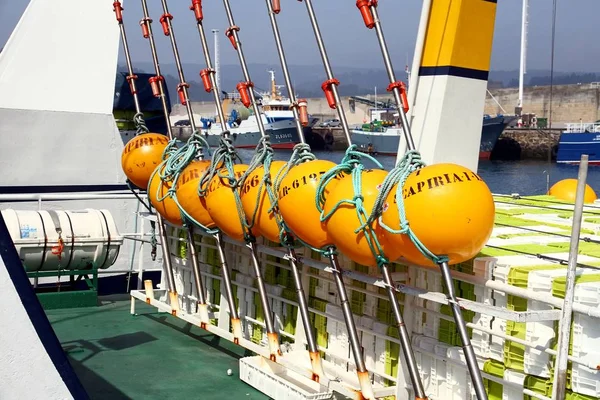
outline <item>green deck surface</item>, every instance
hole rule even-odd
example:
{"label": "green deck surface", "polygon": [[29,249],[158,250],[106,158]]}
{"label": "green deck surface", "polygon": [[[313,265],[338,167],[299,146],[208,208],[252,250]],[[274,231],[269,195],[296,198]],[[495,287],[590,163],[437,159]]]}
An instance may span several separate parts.
{"label": "green deck surface", "polygon": [[[204,399],[269,399],[267,397],[239,379],[238,358],[253,354],[235,345],[165,313],[157,313],[156,309],[136,300],[137,317],[129,313],[130,302],[126,300],[116,301],[103,301],[101,306],[94,308],[48,310],[47,315],[76,373],[92,399]],[[233,375],[227,376],[226,369],[232,369]]]}

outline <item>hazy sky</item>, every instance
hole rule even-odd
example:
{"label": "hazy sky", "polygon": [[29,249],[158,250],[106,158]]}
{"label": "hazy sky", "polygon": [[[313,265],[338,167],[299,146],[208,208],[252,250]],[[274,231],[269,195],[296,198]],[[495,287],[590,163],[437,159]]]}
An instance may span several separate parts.
{"label": "hazy sky", "polygon": [[[367,67],[371,66],[379,68],[383,66],[374,31],[366,29],[353,0],[313,0],[314,5],[334,71],[336,65]],[[596,23],[600,10],[600,0],[558,0],[555,57],[555,70],[560,71],[576,71],[599,72],[600,50]],[[423,0],[380,0],[379,9],[383,27],[397,72],[402,72],[408,56],[412,65],[412,55]],[[230,0],[236,24],[241,27],[240,35],[248,63],[278,62],[264,0]],[[277,16],[289,64],[320,65],[320,59],[308,18],[305,5],[295,0],[282,0],[282,12]],[[492,62],[492,70],[519,69],[521,0],[498,0]],[[530,0],[528,69],[550,69],[552,0]],[[169,0],[169,10],[174,16],[174,28],[183,62],[204,63],[194,19],[189,7],[191,0]],[[203,4],[206,28],[212,44],[211,28],[220,29],[222,64],[237,64],[236,55],[223,32],[228,25],[221,0],[205,0]],[[134,61],[151,61],[147,41],[142,39],[138,23],[142,14],[139,0],[124,0],[125,23]],[[0,0],[0,46],[3,46],[28,3],[28,0]],[[170,64],[173,60],[169,42],[162,34],[158,20],[162,12],[161,1],[148,0],[161,62]],[[107,7],[112,7],[112,0],[106,0]],[[66,19],[55,23],[69,23]]]}

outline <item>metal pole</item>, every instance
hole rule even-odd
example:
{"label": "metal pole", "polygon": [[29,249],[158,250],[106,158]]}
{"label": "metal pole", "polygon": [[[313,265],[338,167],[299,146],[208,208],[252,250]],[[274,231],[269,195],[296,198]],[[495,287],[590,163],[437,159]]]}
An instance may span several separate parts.
{"label": "metal pole", "polygon": [[[164,13],[161,18],[161,22],[166,23],[169,29],[164,31],[167,36],[169,36],[178,72],[180,83],[178,86],[178,93],[180,90],[182,103],[186,106],[187,113],[190,121],[192,132],[197,131],[189,98],[188,87],[190,86],[186,83],[182,66],[171,21],[171,17],[168,11],[166,0],[162,0],[162,4]],[[187,225],[188,235],[188,243],[191,250],[190,253],[195,284],[198,295],[198,309],[201,319],[203,328],[209,323],[208,314],[208,310],[198,261],[197,257],[193,232],[193,224]],[[196,149],[198,159],[203,159],[203,151],[202,146],[198,145]]]}
{"label": "metal pole", "polygon": [[[304,0],[306,5],[309,16],[323,63],[328,81],[329,79],[334,79],[332,71],[317,21],[312,4],[312,0]],[[342,103],[337,90],[337,86],[334,83],[331,87],[335,100],[339,118],[341,122],[344,134],[349,145],[351,145],[351,138],[349,128]]]}
{"label": "metal pole", "polygon": [[[367,371],[358,334],[342,276],[342,271],[340,267],[334,246],[330,246],[328,250],[330,254],[329,257],[333,275],[340,298],[344,318],[356,366],[357,374],[363,397],[370,399],[375,399],[368,371]],[[309,16],[328,80],[333,79],[333,75],[315,15],[311,0],[304,0],[306,5]],[[332,83],[331,88],[336,103],[336,107],[348,145],[351,146],[351,139],[345,113],[337,91],[336,85]]]}
{"label": "metal pole", "polygon": [[197,290],[198,299],[197,303],[198,307],[198,311],[201,321],[201,327],[205,329],[207,324],[209,324],[208,307],[206,301],[206,295],[201,275],[195,243],[194,234],[194,228],[193,224],[190,224],[187,229],[188,241],[190,252],[190,256],[192,263],[192,268],[195,286]]}
{"label": "metal pole", "polygon": [[218,36],[219,30],[217,29],[212,29],[212,31],[214,38],[214,51],[215,63],[214,61],[215,67],[215,78],[216,80],[215,87],[221,87],[220,84],[220,53]]}
{"label": "metal pole", "polygon": [[[242,333],[241,323],[235,303],[232,286],[232,281],[225,254],[224,245],[221,233],[213,234],[213,237],[215,239],[221,263],[221,270],[230,317],[234,339],[234,343],[239,344]],[[229,133],[226,129],[223,109],[219,97],[219,87],[214,72],[204,29],[202,19],[197,19],[197,26],[201,41],[205,61],[209,70],[212,71],[209,76],[213,90],[214,98],[218,114],[221,122],[222,135],[226,137]]]}
{"label": "metal pole", "polygon": [[[421,399],[427,398],[418,369],[414,353],[411,346],[409,333],[406,328],[397,298],[393,289],[394,285],[387,265],[382,266],[382,272],[386,285],[388,285],[388,293],[398,327],[402,347],[409,374],[416,398]],[[407,104],[403,103],[408,101],[402,98],[400,90],[402,83],[397,81],[389,53],[376,6],[371,4],[370,9],[373,15],[375,29],[385,66],[392,89],[400,117],[402,121],[402,128],[404,136],[409,148],[414,149],[415,147],[407,117],[404,108]]]}
{"label": "metal pole", "polygon": [[581,231],[582,218],[589,157],[586,153],[581,156],[578,175],[578,179],[574,209],[571,235],[565,294],[561,317],[559,321],[558,352],[555,367],[553,391],[552,398],[556,400],[564,400],[566,393],[568,359],[570,335],[574,296],[580,231]]}
{"label": "metal pole", "polygon": [[212,29],[211,32],[213,33],[214,37],[214,45],[215,59],[214,63],[215,65],[215,72],[216,86],[220,88],[220,62],[219,41],[218,36],[219,30],[217,29]]}
{"label": "metal pole", "polygon": [[[270,358],[275,362],[277,354],[281,354],[279,347],[279,335],[274,326],[273,321],[271,307],[268,299],[264,281],[262,277],[261,267],[257,257],[256,244],[252,241],[247,241],[246,245],[251,251],[258,287],[265,316],[265,324],[271,353]],[[251,81],[238,33],[239,28],[235,24],[229,1],[230,0],[223,0],[223,2],[230,26],[228,31],[234,38],[236,50],[238,55],[243,75],[246,82],[251,82]],[[267,136],[253,89],[249,86],[248,90],[261,136],[265,137]]]}
{"label": "metal pole", "polygon": [[238,344],[242,334],[241,323],[235,304],[230,274],[225,255],[224,246],[221,233],[218,233],[213,236],[216,241],[218,251],[221,262],[221,269],[226,293],[226,297],[229,304],[229,308],[232,328],[234,339],[234,343]]}
{"label": "metal pole", "polygon": [[[487,400],[487,396],[474,350],[471,344],[466,325],[456,298],[452,279],[448,263],[444,262],[439,264],[444,283],[447,289],[449,304],[452,310],[453,314],[461,340],[463,344],[463,349],[467,365],[478,400]],[[403,101],[400,90],[400,85],[394,85],[396,80],[390,56],[380,22],[376,6],[371,4],[370,9],[373,15],[377,35],[390,83],[393,87],[394,96],[402,122],[402,127],[408,150],[415,150],[416,148],[403,105]],[[418,377],[418,370],[411,370],[411,379]]]}
{"label": "metal pole", "polygon": [[[179,304],[178,297],[175,285],[174,273],[170,256],[170,252],[166,236],[166,230],[161,216],[157,214],[157,221],[159,228],[159,235],[161,243],[161,249],[163,253],[164,263],[169,293],[169,298],[172,309],[172,314],[175,315],[179,310]],[[130,86],[134,99],[134,103],[137,113],[141,113],[141,109],[137,93],[130,54],[125,30],[121,15],[122,8],[120,4],[114,4],[122,39],[126,62],[130,78],[129,80]],[[168,118],[168,108],[166,104],[166,99],[161,81],[158,81],[163,107],[164,114],[167,121],[167,130],[169,139],[173,139]],[[153,39],[151,33],[150,19],[148,17],[144,1],[142,1],[144,12],[144,18],[143,22],[148,27],[152,53],[155,60],[155,66],[158,66]],[[161,74],[157,68],[157,75]]]}
{"label": "metal pole", "polygon": [[281,38],[275,15],[276,15],[273,11],[271,0],[265,0],[267,5],[270,20],[278,52],[279,59],[282,66],[282,71],[288,92],[289,97],[292,104],[292,111],[294,116],[295,126],[301,142],[306,143],[302,126],[297,106],[297,100],[291,80]]}
{"label": "metal pole", "polygon": [[[174,56],[180,82],[177,88],[181,95],[180,99],[185,107],[186,106],[187,113],[189,118],[192,131],[196,131],[196,125],[193,116],[193,112],[189,98],[188,90],[189,86],[185,81],[184,74],[174,33],[171,21],[173,17],[171,15],[168,11],[168,8],[166,0],[161,0],[164,13],[161,18],[161,22],[167,24],[168,30],[164,31],[166,36],[169,36]],[[200,145],[198,149],[200,159],[202,156],[202,149]]]}
{"label": "metal pole", "polygon": [[[227,137],[229,133],[226,128],[226,123],[224,111],[219,97],[220,89],[220,82],[217,81],[216,72],[213,68],[212,62],[206,37],[202,20],[197,19],[197,26],[200,38],[205,61],[209,70],[212,71],[209,75],[213,89],[212,90],[218,114],[220,120],[220,124],[223,136]],[[218,30],[213,30],[213,33],[218,32]],[[217,42],[215,38],[215,47]]]}
{"label": "metal pole", "polygon": [[[300,314],[304,329],[313,372],[313,380],[319,381],[319,377],[324,374],[322,363],[314,335],[314,331],[310,319],[309,310],[304,291],[300,274],[300,268],[297,264],[297,257],[293,248],[289,248],[288,252],[288,256],[296,289]],[[292,107],[296,129],[302,143],[306,143],[301,122],[297,107],[298,105],[291,80],[283,46],[271,0],[266,0],[268,12],[282,68],[283,73]]]}
{"label": "metal pole", "polygon": [[[146,0],[141,0],[144,17],[140,23],[146,26],[148,33],[148,37],[150,45],[153,62],[157,76],[162,78],[157,54],[151,25],[153,20],[149,16],[149,14]],[[163,109],[164,116],[166,121],[168,137],[172,141],[173,135],[169,115],[168,107],[162,79],[158,79],[158,83],[159,91]]]}
{"label": "metal pole", "polygon": [[[237,29],[231,29],[236,26],[233,17],[229,2],[228,0],[223,0],[223,2],[230,26],[230,34],[233,35],[236,45],[236,50],[244,78],[246,82],[251,82],[250,76],[247,67],[238,33],[239,28]],[[248,90],[261,136],[266,136],[264,125],[261,117],[260,110],[256,101],[254,90],[250,86]]]}
{"label": "metal pole", "polygon": [[[370,8],[375,21],[375,27],[378,40],[384,61],[385,67],[391,84],[397,83],[391,60],[383,32],[381,26],[376,6],[371,6]],[[393,92],[394,96],[402,123],[402,127],[404,135],[408,148],[411,150],[415,149],[415,146],[409,124],[403,106],[403,102],[399,86],[393,86]]]}

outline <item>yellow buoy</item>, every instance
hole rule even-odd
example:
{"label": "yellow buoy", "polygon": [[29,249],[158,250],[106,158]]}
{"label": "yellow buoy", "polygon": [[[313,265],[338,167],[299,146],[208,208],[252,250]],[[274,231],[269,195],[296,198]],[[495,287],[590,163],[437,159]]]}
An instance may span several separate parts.
{"label": "yellow buoy", "polygon": [[162,134],[154,133],[146,133],[134,137],[126,144],[122,152],[121,162],[123,171],[129,180],[136,186],[143,189],[147,189],[150,178],[153,172],[162,161],[162,156],[165,148],[169,142],[168,138]]}
{"label": "yellow buoy", "polygon": [[[273,242],[279,243],[280,239],[279,235],[280,229],[276,217],[273,212],[269,212],[272,206],[268,193],[264,184],[260,187],[264,177],[264,166],[260,166],[253,171],[247,178],[243,187],[240,188],[243,208],[249,222],[256,208],[254,224],[262,236]],[[270,167],[270,179],[273,183],[278,171],[287,163],[282,161],[272,161]],[[259,194],[259,186],[261,189]]]}
{"label": "yellow buoy", "polygon": [[[548,195],[554,196],[558,199],[570,202],[575,202],[577,186],[577,179],[565,179],[558,182],[551,187],[548,193]],[[597,198],[597,196],[593,189],[588,185],[586,184],[584,195],[584,203],[593,203]]]}
{"label": "yellow buoy", "polygon": [[[175,226],[182,226],[183,222],[179,208],[173,199],[169,196],[167,194],[169,190],[173,185],[173,181],[162,181],[159,172],[164,171],[164,165],[158,167],[156,172],[152,177],[148,189],[148,197],[152,205],[163,218]],[[166,196],[167,197],[160,201],[158,201]]]}
{"label": "yellow buoy", "polygon": [[[374,267],[378,266],[377,261],[370,248],[367,239],[362,231],[355,233],[361,224],[357,216],[356,208],[348,203],[344,203],[338,207],[326,222],[326,228],[333,242],[340,251],[358,264]],[[388,174],[386,170],[373,169],[362,171],[362,179],[361,192],[363,199],[363,206],[367,216],[371,213],[376,199],[380,192],[380,185]],[[326,216],[340,200],[352,200],[354,196],[354,190],[353,179],[351,175],[346,175],[331,189],[327,197],[323,208]],[[396,260],[401,254],[397,246],[383,235],[383,229],[376,220],[372,225],[372,232],[376,235],[385,256],[391,261]]]}
{"label": "yellow buoy", "polygon": [[178,179],[176,187],[176,193],[177,199],[181,207],[195,220],[206,227],[210,228],[215,225],[206,207],[205,198],[198,195],[198,189],[200,180],[205,171],[209,168],[211,164],[209,160],[193,161],[183,170]]}
{"label": "yellow buoy", "polygon": [[[238,188],[233,188],[231,184],[227,178],[222,178],[216,174],[208,184],[208,189],[205,198],[206,207],[210,216],[216,225],[221,229],[223,233],[236,240],[243,240],[245,231],[241,223],[237,208],[234,192]],[[239,179],[246,171],[249,165],[243,164],[237,164],[233,166],[235,179]],[[260,234],[255,226],[252,230],[252,234],[257,238]],[[219,175],[226,175],[227,171],[223,169],[219,171]]]}
{"label": "yellow buoy", "polygon": [[[449,257],[449,263],[454,264],[466,261],[476,256],[484,246],[491,235],[494,224],[495,207],[492,195],[487,185],[477,174],[460,165],[444,163],[425,167],[411,173],[407,179],[402,190],[406,217],[412,230],[419,240],[434,254],[438,256],[444,255]],[[387,231],[383,234],[399,247],[402,256],[412,263],[420,265],[434,265],[414,245],[406,234],[393,234]],[[400,222],[396,199],[396,185],[387,198],[388,208],[382,213],[382,220],[387,226],[399,230]]]}
{"label": "yellow buoy", "polygon": [[[278,204],[281,214],[286,224],[298,238],[316,248],[321,248],[332,243],[324,224],[320,220],[320,213],[316,207],[315,199],[318,185],[322,175],[337,164],[330,161],[322,160],[311,160],[291,168],[288,174],[283,178],[279,187]],[[327,186],[326,195],[335,184],[336,180],[332,180]]]}

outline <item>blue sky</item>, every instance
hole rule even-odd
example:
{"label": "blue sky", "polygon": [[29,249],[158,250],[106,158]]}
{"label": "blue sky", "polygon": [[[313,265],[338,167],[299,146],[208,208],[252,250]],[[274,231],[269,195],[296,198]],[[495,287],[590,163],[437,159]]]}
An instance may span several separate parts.
{"label": "blue sky", "polygon": [[[365,28],[353,0],[313,0],[327,49],[333,66],[383,67],[374,31]],[[596,23],[600,10],[600,0],[558,0],[555,66],[556,71],[576,71],[599,72],[600,49]],[[403,70],[408,55],[410,64],[423,0],[380,0],[379,11],[396,70]],[[278,62],[264,0],[230,0],[236,24],[241,27],[241,39],[248,63]],[[278,20],[290,65],[320,65],[320,59],[304,4],[294,0],[281,0],[283,8]],[[498,0],[491,70],[518,70],[519,60],[521,0]],[[530,19],[528,57],[528,69],[550,69],[552,0],[530,0]],[[192,0],[169,0],[169,10],[174,16],[174,27],[183,62],[204,64],[193,14],[188,8]],[[237,64],[236,55],[223,33],[228,25],[221,0],[205,0],[203,6],[207,31],[214,28],[221,29],[221,62],[225,64]],[[139,0],[125,0],[125,21],[134,61],[150,61],[149,47],[141,37],[138,22],[142,14]],[[0,46],[4,45],[22,12],[28,4],[28,0],[0,0]],[[160,0],[148,0],[151,15],[154,19],[154,27],[162,63],[173,62],[169,42],[160,32],[158,19],[162,13]],[[106,0],[108,8],[112,6],[112,0]]]}

